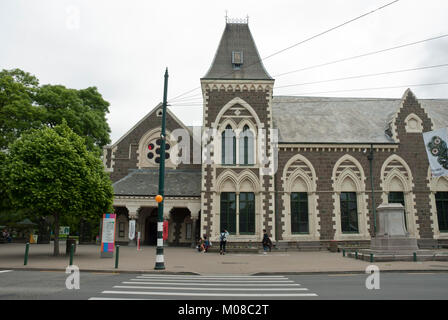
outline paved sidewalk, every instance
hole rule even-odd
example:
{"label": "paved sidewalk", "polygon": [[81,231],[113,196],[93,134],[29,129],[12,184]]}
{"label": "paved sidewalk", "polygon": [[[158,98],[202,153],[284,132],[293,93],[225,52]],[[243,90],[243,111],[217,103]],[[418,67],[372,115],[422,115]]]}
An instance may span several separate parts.
{"label": "paved sidewalk", "polygon": [[[332,253],[328,251],[312,252],[271,252],[266,255],[251,253],[229,253],[223,256],[216,253],[200,253],[191,248],[165,247],[164,251],[166,272],[175,273],[220,274],[292,273],[364,273],[369,262],[343,257],[341,253]],[[135,247],[120,246],[119,268],[115,269],[115,258],[100,258],[100,246],[94,245],[79,245],[75,254],[73,263],[83,271],[112,272],[162,272],[154,270],[156,253],[156,247],[144,246],[141,251],[137,251]],[[30,244],[28,264],[24,267],[24,260],[25,244],[12,244],[0,244],[0,269],[65,270],[69,263],[69,256],[65,256],[65,242],[60,245],[60,249],[64,254],[57,257],[52,256],[53,244]],[[448,271],[448,261],[399,262],[374,262],[383,271],[389,270],[406,271]]]}

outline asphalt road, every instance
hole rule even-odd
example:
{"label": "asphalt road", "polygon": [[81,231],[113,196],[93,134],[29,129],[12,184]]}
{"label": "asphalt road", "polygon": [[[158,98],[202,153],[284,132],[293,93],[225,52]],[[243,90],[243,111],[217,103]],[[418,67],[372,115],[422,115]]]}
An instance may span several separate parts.
{"label": "asphalt road", "polygon": [[379,289],[366,289],[367,274],[338,274],[246,276],[242,275],[190,276],[185,275],[93,273],[80,272],[80,289],[66,289],[66,280],[69,275],[62,272],[20,271],[12,271],[0,270],[0,300],[106,300],[127,299],[202,300],[322,300],[330,299],[375,300],[448,299],[448,273],[379,273]]}

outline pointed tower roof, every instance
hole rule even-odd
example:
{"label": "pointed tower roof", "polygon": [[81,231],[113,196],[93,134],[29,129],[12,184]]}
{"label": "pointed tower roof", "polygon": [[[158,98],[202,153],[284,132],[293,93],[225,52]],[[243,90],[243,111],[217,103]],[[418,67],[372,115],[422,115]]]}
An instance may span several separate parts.
{"label": "pointed tower roof", "polygon": [[212,64],[205,76],[201,79],[222,79],[255,80],[273,80],[264,67],[252,36],[247,22],[243,23],[230,23],[226,20],[226,26],[222,36]]}

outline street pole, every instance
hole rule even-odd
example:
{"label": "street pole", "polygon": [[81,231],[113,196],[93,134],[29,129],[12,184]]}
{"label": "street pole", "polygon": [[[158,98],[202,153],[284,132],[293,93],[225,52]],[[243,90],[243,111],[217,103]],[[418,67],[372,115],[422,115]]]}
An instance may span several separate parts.
{"label": "street pole", "polygon": [[167,97],[168,75],[168,70],[166,67],[166,71],[164,77],[164,91],[163,98],[162,115],[161,138],[160,167],[159,165],[159,194],[163,200],[158,203],[158,214],[157,237],[157,242],[156,259],[155,270],[163,270],[165,269],[163,249],[163,220],[164,188],[165,163],[165,159],[166,127],[166,115]]}
{"label": "street pole", "polygon": [[374,238],[376,235],[376,212],[374,194],[374,189],[373,170],[373,144],[371,144],[370,151],[368,157],[369,162],[370,166],[370,171],[371,189],[372,205],[374,220]]}

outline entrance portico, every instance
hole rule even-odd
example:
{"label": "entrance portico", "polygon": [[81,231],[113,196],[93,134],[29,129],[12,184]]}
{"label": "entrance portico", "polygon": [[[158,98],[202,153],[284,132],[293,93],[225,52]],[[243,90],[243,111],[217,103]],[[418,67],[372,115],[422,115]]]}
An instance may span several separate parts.
{"label": "entrance portico", "polygon": [[[117,215],[116,241],[122,243],[128,243],[128,245],[135,245],[136,239],[130,241],[128,237],[129,223],[132,219],[136,221],[136,233],[140,232],[141,236],[141,244],[148,245],[156,245],[157,239],[157,222],[158,210],[154,197],[120,196],[116,196],[114,202],[114,209]],[[164,221],[168,221],[168,238],[166,242],[168,245],[185,246],[191,246],[195,245],[199,230],[200,201],[200,197],[166,197],[164,205]]]}

